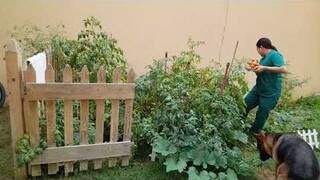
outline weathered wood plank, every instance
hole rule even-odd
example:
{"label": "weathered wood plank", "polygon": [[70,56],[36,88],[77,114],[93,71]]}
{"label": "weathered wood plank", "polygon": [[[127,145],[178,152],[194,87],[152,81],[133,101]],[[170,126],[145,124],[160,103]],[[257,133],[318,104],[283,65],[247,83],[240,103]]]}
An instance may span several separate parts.
{"label": "weathered wood plank", "polygon": [[[56,129],[56,108],[55,101],[53,100],[49,100],[45,102],[46,107],[46,111],[47,129],[47,139],[48,147],[55,147],[56,145],[55,135]],[[52,64],[48,64],[47,68],[45,72],[45,76],[46,82],[54,82],[55,80],[55,73],[51,65]],[[56,174],[58,171],[58,164],[54,163],[56,164],[48,164],[48,173],[49,175]]]}
{"label": "weathered wood plank", "polygon": [[48,67],[49,63],[53,68],[52,59],[52,51],[50,47],[47,51],[46,49],[45,55],[46,53],[46,64]]}
{"label": "weathered wood plank", "polygon": [[[80,103],[80,132],[81,138],[80,143],[81,145],[88,144],[88,135],[89,117],[89,100],[81,100]],[[89,83],[89,72],[86,65],[82,68],[81,73],[81,83]],[[88,161],[80,161],[80,171],[83,171],[88,170]]]}
{"label": "weathered wood plank", "polygon": [[26,166],[21,167],[23,168],[18,168],[16,152],[16,147],[14,145],[18,139],[22,137],[25,131],[23,115],[22,91],[21,83],[22,79],[22,64],[21,53],[16,41],[13,40],[6,45],[5,54],[6,65],[7,77],[7,87],[8,101],[10,118],[11,130],[11,136],[13,152],[14,175],[15,179],[25,179],[27,176],[27,170]]}
{"label": "weathered wood plank", "polygon": [[[27,132],[30,137],[30,144],[33,146],[38,146],[39,144],[40,139],[39,126],[38,101],[28,101],[28,102],[24,104],[27,105],[25,113]],[[34,69],[32,65],[30,64],[25,73],[25,82],[36,82],[36,74]],[[41,176],[41,169],[40,165],[33,165],[35,166],[30,166],[31,170],[31,175],[34,176]]]}
{"label": "weathered wood plank", "polygon": [[[95,143],[102,143],[103,141],[104,123],[104,110],[105,112],[104,100],[96,100],[96,132]],[[101,66],[97,74],[97,83],[105,83],[106,81],[106,76],[105,69]],[[94,169],[100,169],[102,166],[102,160],[100,159],[94,161]]]}
{"label": "weathered wood plank", "polygon": [[[123,139],[125,141],[130,141],[131,139],[131,132],[133,108],[133,100],[131,99],[129,100],[125,100],[125,118],[124,122]],[[134,83],[135,81],[135,74],[132,68],[131,68],[128,73],[127,78],[127,82],[130,83]],[[129,164],[129,162],[130,156],[125,156],[127,157],[123,157],[121,163],[122,166],[128,166]]]}
{"label": "weathered wood plank", "polygon": [[94,144],[80,145],[74,146],[54,147],[48,148],[40,155],[35,158],[30,164],[33,165],[51,163],[67,162],[84,161],[98,159],[114,157],[118,157],[127,156],[130,154],[131,147],[133,143],[129,141],[123,142],[106,143]]}
{"label": "weathered wood plank", "polygon": [[25,98],[30,101],[35,100],[58,100],[56,99],[70,100],[77,99],[82,100],[90,98],[91,99],[134,99],[134,94],[135,84],[133,83],[82,83],[45,83],[47,84],[26,83],[26,91]]}
{"label": "weathered wood plank", "polygon": [[[73,109],[72,100],[64,100],[64,128],[65,142],[65,146],[68,146],[73,145]],[[64,70],[63,73],[63,82],[66,83],[72,83],[72,70],[69,65],[67,65]],[[73,172],[73,162],[66,162],[65,165],[65,175],[68,176],[68,173]]]}
{"label": "weathered wood plank", "polygon": [[[117,142],[118,138],[118,134],[119,114],[119,109],[120,101],[118,100],[113,100],[115,99],[111,100],[111,119],[110,136],[110,142]],[[119,70],[118,68],[114,70],[113,75],[113,82],[115,83],[119,83],[120,81],[121,75],[120,68]],[[109,167],[114,167],[116,164],[116,158],[110,158],[109,161]]]}

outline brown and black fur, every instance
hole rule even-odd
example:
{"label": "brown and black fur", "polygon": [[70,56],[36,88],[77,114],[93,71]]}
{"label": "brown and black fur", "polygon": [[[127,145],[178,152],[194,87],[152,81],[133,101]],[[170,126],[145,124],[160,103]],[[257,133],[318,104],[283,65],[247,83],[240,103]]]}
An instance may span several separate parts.
{"label": "brown and black fur", "polygon": [[296,134],[292,133],[280,133],[268,134],[264,132],[260,132],[260,133],[256,135],[259,147],[259,151],[266,156],[273,158],[275,162],[276,166],[276,179],[281,178],[284,180],[319,180],[319,174],[320,174],[318,161],[316,157],[314,152],[307,142],[304,141],[301,137]]}

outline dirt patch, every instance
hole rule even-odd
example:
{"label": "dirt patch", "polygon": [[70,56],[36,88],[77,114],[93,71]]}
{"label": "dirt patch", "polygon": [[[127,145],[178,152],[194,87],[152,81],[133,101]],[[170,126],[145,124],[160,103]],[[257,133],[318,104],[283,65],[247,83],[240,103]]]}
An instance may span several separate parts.
{"label": "dirt patch", "polygon": [[0,108],[0,167],[1,171],[0,175],[0,179],[13,179],[13,162],[12,158],[13,154],[12,151],[11,140],[10,125],[8,113],[8,109],[7,107],[4,107]]}
{"label": "dirt patch", "polygon": [[275,172],[269,169],[264,169],[263,168],[259,169],[256,173],[258,174],[258,179],[261,180],[274,180],[275,178]]}

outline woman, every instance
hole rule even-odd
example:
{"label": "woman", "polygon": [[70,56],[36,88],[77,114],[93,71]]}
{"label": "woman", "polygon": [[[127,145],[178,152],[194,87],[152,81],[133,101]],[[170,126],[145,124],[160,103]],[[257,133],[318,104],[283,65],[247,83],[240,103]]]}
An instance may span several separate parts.
{"label": "woman", "polygon": [[256,43],[257,51],[262,57],[259,62],[259,66],[253,67],[252,71],[256,73],[257,76],[255,85],[245,98],[246,108],[246,116],[248,115],[249,111],[258,106],[258,108],[255,119],[250,130],[253,133],[257,133],[262,130],[271,110],[275,107],[279,99],[281,93],[282,85],[282,73],[286,73],[286,68],[284,60],[282,56],[272,44],[268,38],[262,38]]}

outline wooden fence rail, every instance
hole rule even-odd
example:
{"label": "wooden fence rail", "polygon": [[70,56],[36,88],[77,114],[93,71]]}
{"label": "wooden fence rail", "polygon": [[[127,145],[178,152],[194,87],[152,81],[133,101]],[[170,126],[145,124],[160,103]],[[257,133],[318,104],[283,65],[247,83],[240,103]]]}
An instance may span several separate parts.
{"label": "wooden fence rail", "polygon": [[[74,170],[74,162],[80,162],[80,171],[88,170],[88,162],[93,159],[94,169],[100,169],[104,160],[108,159],[108,163],[109,167],[115,166],[119,159],[122,166],[128,165],[131,152],[131,130],[133,106],[133,102],[135,91],[135,75],[132,69],[128,70],[127,83],[120,82],[120,69],[115,69],[113,73],[113,82],[106,84],[106,73],[102,65],[97,74],[97,83],[89,83],[89,70],[85,65],[81,71],[81,82],[72,82],[72,69],[67,65],[63,72],[63,82],[55,82],[55,71],[49,63],[45,72],[45,83],[36,83],[36,73],[32,65],[29,65],[26,71],[22,72],[22,63],[20,57],[21,53],[13,40],[8,46],[6,53],[8,79],[9,101],[10,114],[12,130],[18,134],[12,135],[12,144],[15,145],[16,141],[25,133],[29,134],[30,138],[30,144],[33,146],[38,146],[42,137],[40,137],[39,114],[39,104],[44,104],[46,125],[46,136],[48,147],[42,154],[38,156],[26,167],[18,169],[15,162],[15,178],[19,179],[26,178],[26,172],[32,176],[41,176],[42,172],[41,165],[48,164],[48,174],[55,174],[59,171],[59,166],[63,165],[66,175]],[[64,146],[56,147],[56,141],[55,136],[57,128],[56,121],[56,100],[63,100],[64,109]],[[80,101],[80,110],[79,114],[80,118],[80,145],[74,145],[73,106],[74,100]],[[89,144],[89,100],[96,101],[95,134],[95,144]],[[125,109],[123,133],[123,141],[119,142],[119,116],[120,100],[125,100]],[[111,100],[111,112],[110,127],[104,127],[105,115],[105,99]],[[103,142],[104,132],[104,128],[110,128],[110,137],[109,142]],[[16,111],[20,108],[22,116],[17,117]],[[16,163],[16,158],[14,155],[14,160]]]}

